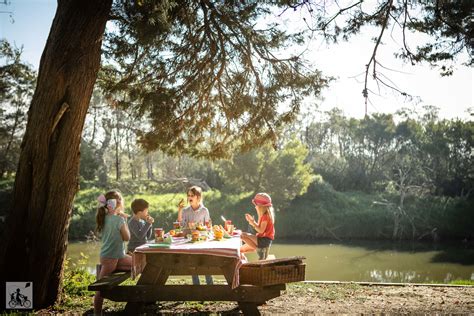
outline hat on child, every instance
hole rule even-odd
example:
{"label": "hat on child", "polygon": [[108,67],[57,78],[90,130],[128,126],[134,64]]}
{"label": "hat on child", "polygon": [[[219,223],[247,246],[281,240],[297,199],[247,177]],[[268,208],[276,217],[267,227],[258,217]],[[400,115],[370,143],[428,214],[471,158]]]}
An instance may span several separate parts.
{"label": "hat on child", "polygon": [[271,198],[268,194],[264,193],[257,193],[252,201],[253,204],[257,206],[257,205],[262,206],[268,207],[273,205],[272,204]]}

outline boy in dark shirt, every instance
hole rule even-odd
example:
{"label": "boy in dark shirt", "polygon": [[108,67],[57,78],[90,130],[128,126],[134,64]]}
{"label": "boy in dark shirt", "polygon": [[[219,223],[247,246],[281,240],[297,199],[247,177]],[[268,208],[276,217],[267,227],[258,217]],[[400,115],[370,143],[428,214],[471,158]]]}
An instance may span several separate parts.
{"label": "boy in dark shirt", "polygon": [[131,208],[134,214],[131,218],[128,223],[129,230],[131,236],[127,248],[128,251],[133,253],[136,247],[140,246],[146,243],[147,239],[151,239],[153,234],[152,223],[153,225],[154,220],[148,213],[149,204],[146,200],[142,199],[136,199],[131,203]]}

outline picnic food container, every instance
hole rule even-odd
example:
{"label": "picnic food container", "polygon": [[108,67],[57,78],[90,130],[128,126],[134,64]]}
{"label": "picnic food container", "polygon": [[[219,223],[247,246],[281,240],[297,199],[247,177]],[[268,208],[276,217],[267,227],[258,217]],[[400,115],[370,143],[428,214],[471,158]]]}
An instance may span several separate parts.
{"label": "picnic food container", "polygon": [[291,258],[286,258],[270,260],[265,260],[254,262],[246,263],[242,265],[239,271],[240,284],[247,284],[259,286],[264,286],[294,282],[305,281],[305,264],[302,260],[306,257],[293,257]]}
{"label": "picnic food container", "polygon": [[162,242],[163,240],[164,235],[164,231],[163,228],[155,228],[155,241],[158,242]]}

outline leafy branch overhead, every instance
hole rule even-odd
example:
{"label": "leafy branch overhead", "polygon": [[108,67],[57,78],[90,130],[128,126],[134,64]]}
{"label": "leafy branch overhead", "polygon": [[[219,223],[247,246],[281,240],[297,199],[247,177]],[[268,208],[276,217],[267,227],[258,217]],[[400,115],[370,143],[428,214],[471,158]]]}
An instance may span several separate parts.
{"label": "leafy branch overhead", "polygon": [[385,86],[407,95],[401,90],[381,71],[387,70],[377,56],[380,46],[384,44],[384,40],[391,38],[399,45],[399,51],[394,52],[395,56],[414,65],[421,62],[426,62],[435,67],[439,67],[441,76],[452,75],[457,58],[468,66],[473,66],[474,41],[472,39],[474,32],[474,23],[472,17],[472,11],[473,5],[471,0],[446,1],[442,0],[415,1],[411,0],[381,0],[373,1],[355,0],[338,1],[333,5],[328,5],[328,1],[318,1],[304,0],[289,6],[294,10],[301,10],[306,16],[304,20],[311,31],[321,33],[327,41],[337,43],[340,39],[347,40],[352,36],[366,31],[366,26],[371,26],[375,28],[374,44],[372,54],[367,57],[363,94],[366,99],[371,92],[368,86],[368,76],[375,80],[378,87]]}
{"label": "leafy branch overhead", "polygon": [[195,1],[165,2],[158,4],[154,1],[129,2],[125,1],[116,1],[111,17],[114,26],[109,28],[105,43],[105,64],[100,78],[103,89],[115,99],[118,106],[131,111],[142,120],[138,127],[141,142],[147,150],[161,149],[169,153],[185,153],[197,156],[216,158],[228,156],[232,150],[246,151],[271,139],[275,144],[277,130],[284,124],[293,121],[303,98],[311,94],[318,95],[327,82],[318,71],[311,70],[300,56],[282,57],[278,51],[291,43],[301,41],[301,34],[288,34],[275,24],[259,25],[266,14],[271,14],[270,9],[259,1],[232,1],[232,6],[225,1]]}

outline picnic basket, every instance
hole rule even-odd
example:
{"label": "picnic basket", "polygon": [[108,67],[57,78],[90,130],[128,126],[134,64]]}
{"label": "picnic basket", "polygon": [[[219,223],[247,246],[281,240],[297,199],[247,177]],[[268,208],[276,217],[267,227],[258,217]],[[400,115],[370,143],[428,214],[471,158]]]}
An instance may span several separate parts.
{"label": "picnic basket", "polygon": [[294,282],[303,281],[305,280],[305,264],[302,260],[306,257],[293,257],[289,258],[285,258],[269,260],[265,260],[243,264],[239,271],[240,284],[247,284],[259,286],[264,286]]}

